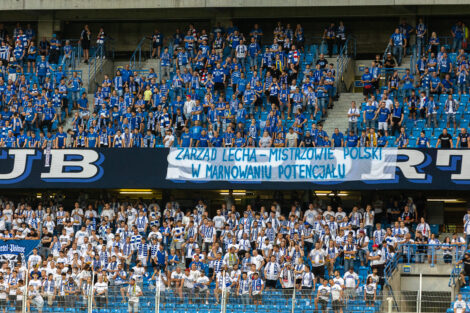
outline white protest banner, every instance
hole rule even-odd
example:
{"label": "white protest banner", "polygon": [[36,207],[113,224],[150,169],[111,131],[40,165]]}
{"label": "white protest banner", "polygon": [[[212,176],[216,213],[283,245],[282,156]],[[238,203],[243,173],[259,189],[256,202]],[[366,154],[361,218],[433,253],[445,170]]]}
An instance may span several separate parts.
{"label": "white protest banner", "polygon": [[171,148],[168,157],[168,166],[166,179],[171,180],[196,181],[255,181],[306,182],[313,181],[318,182],[341,181],[376,180],[389,180],[395,177],[397,154],[397,148]]}

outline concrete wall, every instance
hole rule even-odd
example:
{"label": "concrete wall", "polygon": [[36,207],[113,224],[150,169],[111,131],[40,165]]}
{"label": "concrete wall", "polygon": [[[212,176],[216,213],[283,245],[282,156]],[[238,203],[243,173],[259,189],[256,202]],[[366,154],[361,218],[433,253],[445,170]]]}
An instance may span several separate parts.
{"label": "concrete wall", "polygon": [[450,274],[453,268],[453,264],[438,264],[432,267],[428,264],[412,264],[409,269],[411,270],[405,274],[404,270],[404,265],[400,264],[400,270],[401,290],[419,290],[419,275],[423,274],[422,291],[444,291],[451,292],[452,288],[448,286],[449,282]]}

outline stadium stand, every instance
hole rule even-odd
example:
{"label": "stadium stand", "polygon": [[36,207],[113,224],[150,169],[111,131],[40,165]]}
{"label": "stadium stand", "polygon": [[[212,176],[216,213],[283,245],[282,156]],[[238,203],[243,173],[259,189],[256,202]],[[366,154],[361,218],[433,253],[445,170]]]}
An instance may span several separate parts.
{"label": "stadium stand", "polygon": [[294,202],[289,213],[284,215],[276,202],[269,208],[247,206],[240,215],[235,204],[229,209],[224,206],[217,210],[216,215],[209,217],[205,203],[200,201],[192,208],[185,210],[175,201],[167,203],[163,210],[154,202],[102,203],[97,206],[83,202],[76,202],[72,211],[67,210],[59,203],[48,204],[24,202],[14,203],[4,198],[0,223],[2,240],[40,240],[41,244],[29,257],[4,263],[0,280],[5,282],[3,292],[14,296],[28,279],[32,297],[31,305],[48,312],[61,308],[74,313],[80,310],[71,299],[86,299],[91,275],[98,275],[92,292],[97,296],[95,307],[117,313],[128,292],[134,292],[133,297],[142,298],[144,309],[153,297],[156,280],[161,280],[162,294],[167,302],[165,309],[192,309],[194,303],[202,304],[201,310],[220,301],[222,286],[231,291],[227,309],[236,309],[246,304],[247,310],[282,310],[279,306],[290,301],[295,288],[301,304],[339,308],[352,307],[352,311],[367,311],[372,300],[379,299],[385,281],[384,273],[385,265],[397,255],[410,260],[410,244],[417,244],[419,248],[413,263],[433,262],[436,256],[452,263],[452,258],[460,259],[466,243],[464,238],[456,237],[445,243],[449,249],[438,255],[426,245],[440,245],[425,218],[418,222],[416,207],[412,201],[391,203],[386,213],[376,216],[370,204],[363,208],[355,206],[347,214],[340,206],[335,210],[329,205],[322,210],[316,203],[311,203],[305,212]]}
{"label": "stadium stand", "polygon": [[[348,129],[338,126],[328,135],[324,123],[336,126],[330,115],[341,99],[341,66],[354,37],[342,22],[327,24],[318,43],[309,41],[301,24],[276,23],[270,30],[272,41],[256,23],[250,32],[243,34],[236,25],[197,30],[193,24],[172,34],[156,31],[146,40],[151,40],[150,58],[159,66],[147,69],[135,68],[133,59],[105,75],[97,86],[86,80],[79,66],[105,60],[113,53],[105,47],[109,39],[103,27],[93,36],[87,24],[76,39],[38,38],[30,25],[23,29],[19,22],[11,33],[0,27],[0,147],[45,149],[45,168],[50,168],[50,149],[80,148],[261,147],[326,147],[469,148],[468,59],[463,43],[468,29],[459,21],[452,28],[451,45],[430,31],[422,21],[414,27],[403,22],[391,33],[385,52],[365,67],[359,81],[363,99],[352,103],[343,119],[348,121]],[[470,297],[470,259],[466,248],[470,238],[470,210],[463,218],[463,237],[454,230],[449,238],[442,238],[439,224],[429,224],[426,214],[419,211],[412,198],[398,197],[387,202],[381,213],[371,204],[343,207],[292,199],[287,209],[271,199],[264,205],[223,205],[211,215],[204,200],[185,208],[176,201],[161,203],[141,200],[109,201],[78,199],[73,208],[41,196],[37,199],[0,201],[0,238],[15,249],[14,241],[38,242],[30,255],[16,253],[14,258],[0,257],[0,310],[9,311],[116,313],[146,311],[188,313],[228,311],[296,313],[319,312],[381,312],[396,299],[389,282],[399,265],[452,265],[451,283],[462,288],[447,312],[463,313]],[[87,164],[97,169],[103,158],[87,163],[84,154],[81,166],[63,165],[58,174],[74,173]],[[24,154],[28,164],[42,155]],[[93,173],[75,182],[94,181]],[[416,46],[409,43],[413,31],[417,35]],[[60,159],[64,165],[78,155]],[[72,182],[55,176],[56,182]]]}
{"label": "stadium stand", "polygon": [[[1,53],[3,79],[0,83],[4,111],[2,115],[2,145],[6,147],[168,147],[173,146],[224,147],[343,147],[369,146],[388,147],[468,147],[467,117],[468,89],[468,61],[466,53],[458,43],[454,46],[435,44],[433,37],[417,52],[416,47],[405,46],[412,30],[408,24],[401,24],[392,36],[383,59],[373,61],[371,67],[366,67],[361,79],[365,100],[348,110],[349,128],[328,134],[321,128],[337,98],[337,76],[335,67],[325,58],[324,53],[342,55],[349,39],[344,25],[326,27],[321,43],[308,45],[301,24],[294,27],[278,23],[273,31],[273,42],[267,43],[263,31],[256,25],[249,34],[241,34],[236,26],[215,29],[210,34],[205,30],[198,31],[191,25],[187,33],[174,33],[164,46],[164,35],[157,30],[151,37],[153,57],[158,58],[159,71],[136,71],[127,65],[104,79],[94,94],[93,104],[89,102],[80,71],[71,70],[82,56],[87,63],[89,58],[84,52],[90,45],[90,32],[83,28],[79,41],[59,40],[55,37],[35,44],[34,31],[27,27],[24,32],[19,24],[11,36],[4,34]],[[417,61],[412,69],[395,68],[405,51],[411,49]],[[105,42],[107,38],[102,28],[98,33],[94,58],[106,58]],[[59,127],[69,115],[73,115],[70,131]],[[462,25],[456,24],[453,29],[461,37]],[[419,24],[417,30],[428,31],[424,24]]]}

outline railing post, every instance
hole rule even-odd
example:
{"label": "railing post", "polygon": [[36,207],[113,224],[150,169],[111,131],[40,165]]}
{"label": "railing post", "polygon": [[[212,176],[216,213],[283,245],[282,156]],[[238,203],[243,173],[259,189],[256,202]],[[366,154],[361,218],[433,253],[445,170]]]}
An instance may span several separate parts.
{"label": "railing post", "polygon": [[94,285],[94,269],[92,272],[92,276],[91,283],[92,281],[91,287],[89,291],[88,298],[88,313],[92,313],[93,307],[93,303]]}
{"label": "railing post", "polygon": [[222,290],[221,307],[221,313],[225,313],[226,311],[226,275],[225,277],[226,273],[227,272],[223,271],[222,278]]}
{"label": "railing post", "polygon": [[436,251],[436,248],[433,244],[431,247],[431,265],[429,266],[434,267],[435,264],[434,263],[435,258],[436,254],[435,255]]}
{"label": "railing post", "polygon": [[421,313],[422,294],[422,273],[420,273],[419,284],[418,296],[418,300],[417,313]]}
{"label": "railing post", "polygon": [[295,307],[296,291],[295,282],[294,280],[294,285],[292,297],[292,304],[291,313],[294,313],[295,311]]}
{"label": "railing post", "polygon": [[27,309],[26,305],[28,294],[29,276],[30,270],[29,272],[29,267],[27,267],[26,275],[25,280],[24,291],[22,297],[23,300],[22,305],[22,313],[26,313]]}
{"label": "railing post", "polygon": [[155,313],[159,313],[160,302],[161,284],[161,273],[160,271],[158,278],[157,287],[156,285],[155,303]]}
{"label": "railing post", "polygon": [[387,311],[388,313],[392,313],[392,303],[393,299],[392,297],[388,297],[387,300],[388,305],[388,309]]}

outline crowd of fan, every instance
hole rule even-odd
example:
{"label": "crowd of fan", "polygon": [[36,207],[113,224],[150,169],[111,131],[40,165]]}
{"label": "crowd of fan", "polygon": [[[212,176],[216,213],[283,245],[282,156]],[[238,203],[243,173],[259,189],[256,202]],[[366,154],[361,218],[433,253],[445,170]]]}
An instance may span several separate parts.
{"label": "crowd of fan", "polygon": [[[339,129],[328,135],[321,126],[336,97],[336,71],[321,52],[339,53],[347,43],[347,32],[344,23],[328,25],[324,30],[321,45],[307,45],[303,26],[277,23],[269,40],[257,23],[248,34],[241,33],[235,24],[225,28],[217,24],[210,32],[204,29],[198,31],[191,23],[185,31],[178,30],[168,39],[157,30],[149,38],[152,42],[152,56],[159,59],[160,71],[134,71],[128,66],[118,70],[112,77],[106,76],[94,96],[94,103],[90,104],[78,73],[64,70],[70,65],[73,48],[69,41],[63,42],[55,37],[48,41],[44,38],[36,47],[34,31],[29,26],[23,30],[19,23],[11,35],[0,25],[2,73],[0,80],[0,92],[2,96],[1,129],[1,145],[7,147],[63,148],[68,147],[175,147],[341,147],[374,146],[468,148],[466,105],[468,101],[468,60],[461,44],[466,28],[460,21],[452,29],[455,43],[450,54],[434,32],[426,46],[427,27],[421,21],[414,29],[404,21],[390,38],[391,52],[382,59],[378,56],[362,77],[365,99],[364,103],[352,106],[348,113],[349,128],[345,135]],[[410,48],[410,38],[413,33],[417,35],[419,57],[416,67],[401,76],[395,68]],[[84,61],[88,61],[92,32],[86,24],[79,39],[83,52]],[[102,27],[96,35],[96,46],[104,45],[106,34]],[[73,115],[72,128],[65,131],[60,125],[68,115]],[[447,120],[447,131],[440,129],[443,117]],[[463,130],[455,130],[458,123]]]}
{"label": "crowd of fan", "polygon": [[[423,217],[417,217],[418,210],[410,197],[380,205],[353,206],[347,213],[339,206],[334,209],[329,204],[322,208],[317,202],[308,204],[303,208],[297,201],[284,210],[276,201],[270,206],[227,207],[223,204],[214,215],[209,215],[206,204],[201,200],[192,208],[182,209],[176,201],[169,202],[162,208],[155,202],[111,202],[98,205],[75,203],[74,208],[65,208],[59,204],[44,204],[14,203],[5,199],[1,202],[2,212],[0,220],[1,239],[40,240],[40,245],[25,259],[4,262],[0,269],[0,299],[15,298],[28,278],[30,303],[40,308],[43,300],[52,304],[56,296],[60,305],[66,305],[63,297],[89,295],[93,273],[95,279],[93,291],[99,305],[106,305],[108,293],[126,302],[129,283],[137,298],[142,295],[138,290],[149,291],[149,284],[174,291],[181,301],[186,297],[190,303],[196,298],[205,303],[212,300],[207,296],[213,291],[218,303],[222,289],[228,289],[232,297],[240,297],[244,304],[252,297],[256,304],[262,304],[259,296],[266,290],[282,290],[289,293],[294,287],[316,305],[326,305],[331,295],[334,302],[362,296],[370,306],[383,285],[384,264],[397,253],[403,253],[398,248],[401,243],[438,244],[439,241]],[[449,263],[466,248],[466,240],[456,235],[445,240],[443,248],[443,260]],[[434,262],[424,246],[414,262]],[[468,224],[470,217],[468,213],[464,219]],[[311,300],[316,291],[317,300]]]}

